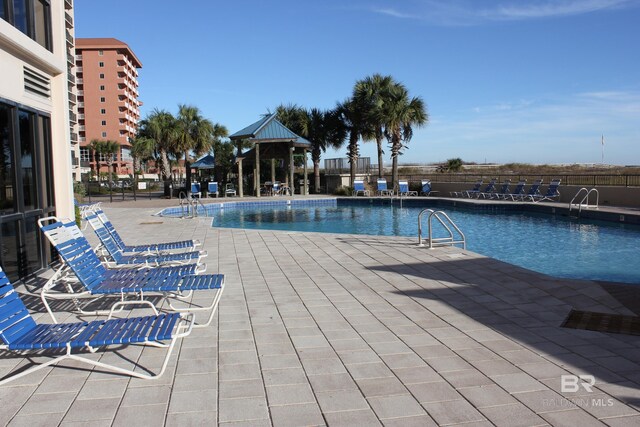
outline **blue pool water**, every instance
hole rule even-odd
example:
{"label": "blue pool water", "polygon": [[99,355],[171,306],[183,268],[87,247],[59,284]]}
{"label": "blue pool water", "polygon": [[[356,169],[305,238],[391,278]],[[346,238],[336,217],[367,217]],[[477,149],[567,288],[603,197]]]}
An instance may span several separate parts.
{"label": "blue pool water", "polygon": [[[640,240],[640,227],[613,223],[587,223],[564,217],[538,214],[505,212],[495,213],[451,208],[442,208],[464,232],[467,239],[467,249],[500,260],[557,277],[625,282],[640,284],[640,270],[637,266]],[[417,237],[417,217],[422,208],[414,207],[352,205],[326,201],[315,206],[277,205],[261,207],[255,203],[238,204],[235,208],[217,209],[213,211],[212,226],[223,227],[378,235],[395,235]],[[444,235],[436,230],[436,237]],[[426,220],[423,233],[426,234]]]}

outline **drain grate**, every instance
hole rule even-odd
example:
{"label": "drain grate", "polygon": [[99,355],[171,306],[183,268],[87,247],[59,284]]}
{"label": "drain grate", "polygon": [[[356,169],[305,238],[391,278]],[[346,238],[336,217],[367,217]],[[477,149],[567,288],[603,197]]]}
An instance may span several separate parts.
{"label": "drain grate", "polygon": [[562,325],[562,327],[612,333],[632,335],[640,335],[640,317],[584,311],[576,310],[571,310],[567,318]]}

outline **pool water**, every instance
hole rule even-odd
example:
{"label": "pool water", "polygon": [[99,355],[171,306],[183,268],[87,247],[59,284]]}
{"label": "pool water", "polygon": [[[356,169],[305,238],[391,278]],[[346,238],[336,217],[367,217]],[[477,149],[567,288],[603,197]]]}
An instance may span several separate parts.
{"label": "pool water", "polygon": [[[451,208],[444,210],[466,235],[467,249],[490,257],[556,277],[613,281],[640,284],[640,270],[637,266],[640,241],[640,227],[614,223],[578,221],[564,217],[539,214],[505,212],[499,213]],[[327,206],[275,206],[259,207],[255,203],[250,207],[218,210],[214,212],[213,226],[222,227],[376,235],[401,236],[417,237],[417,219],[422,207],[347,205],[335,204]],[[434,220],[434,237],[442,237],[446,235]],[[426,232],[426,215],[423,224],[423,237]]]}

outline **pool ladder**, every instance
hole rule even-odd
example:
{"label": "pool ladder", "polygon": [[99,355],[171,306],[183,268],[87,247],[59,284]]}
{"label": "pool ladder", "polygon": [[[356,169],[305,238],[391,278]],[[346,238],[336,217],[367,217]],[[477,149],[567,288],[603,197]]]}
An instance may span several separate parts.
{"label": "pool ladder", "polygon": [[[452,246],[457,244],[461,244],[463,249],[466,249],[466,238],[463,232],[459,228],[444,211],[436,211],[426,208],[419,213],[418,220],[418,246],[423,247],[425,246],[422,237],[422,220],[423,214],[428,212],[428,247],[431,249],[438,246]],[[433,219],[434,217],[444,228],[448,233],[449,237],[435,238],[434,239],[432,233],[433,229],[432,225]],[[456,231],[458,238],[457,240],[452,228]]]}
{"label": "pool ladder", "polygon": [[181,191],[179,194],[179,202],[181,210],[181,218],[193,218],[198,216],[198,206],[202,207],[202,209],[206,217],[206,209],[202,203],[199,198],[191,197],[184,192]]}
{"label": "pool ladder", "polygon": [[[569,215],[571,215],[572,208],[576,207],[578,210],[578,217],[580,216],[582,208],[588,209],[593,208],[598,209],[599,201],[599,191],[595,188],[588,189],[583,187],[578,191],[569,204]],[[590,206],[589,202],[591,193],[595,193],[595,204]],[[573,203],[581,194],[584,197],[577,203]]]}

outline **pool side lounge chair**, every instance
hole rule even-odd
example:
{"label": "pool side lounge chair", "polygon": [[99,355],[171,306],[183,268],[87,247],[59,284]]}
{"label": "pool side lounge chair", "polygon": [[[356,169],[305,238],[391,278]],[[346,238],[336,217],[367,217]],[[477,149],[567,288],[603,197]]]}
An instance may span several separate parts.
{"label": "pool side lounge chair", "polygon": [[[66,359],[70,359],[113,372],[143,379],[152,379],[160,377],[166,369],[170,357],[177,341],[190,334],[194,325],[193,314],[165,313],[141,317],[119,318],[112,318],[82,322],[58,324],[37,324],[4,273],[0,268],[0,350],[24,354],[26,359],[31,352],[40,355],[50,355],[52,359],[40,364],[36,364],[0,379],[0,386]],[[131,344],[162,346],[168,348],[160,370],[154,374],[143,369],[130,370],[95,360],[90,355],[100,348],[107,350],[111,345],[118,349]],[[82,355],[83,350],[89,357]]]}
{"label": "pool side lounge chair", "polygon": [[195,261],[199,265],[203,257],[207,257],[207,251],[199,251],[183,252],[172,254],[142,254],[124,255],[105,226],[95,213],[91,213],[85,218],[91,226],[101,243],[100,248],[106,251],[104,262],[109,268],[138,266],[155,267],[162,265],[172,264],[177,265],[190,263]]}
{"label": "pool side lounge chair", "polygon": [[549,185],[547,191],[544,195],[540,194],[535,195],[526,197],[530,197],[532,202],[538,202],[546,200],[550,200],[551,201],[555,199],[559,199],[560,193],[558,189],[560,185],[561,181],[560,179],[554,179]]}
{"label": "pool side lounge chair", "polygon": [[440,192],[432,190],[431,180],[422,180],[421,183],[421,188],[420,195],[425,196],[429,196],[433,194],[437,194]]}
{"label": "pool side lounge chair", "polygon": [[479,198],[482,193],[491,193],[495,191],[495,184],[497,180],[498,179],[494,178],[490,180],[485,189],[481,191],[482,190],[473,191],[475,190],[468,190],[466,193],[466,197],[471,198]]}
{"label": "pool side lounge chair", "polygon": [[533,198],[540,194],[539,189],[542,184],[543,180],[539,179],[534,181],[534,182],[531,186],[528,192],[518,197],[512,197],[512,200],[518,199],[520,201],[524,201],[528,199],[534,200],[533,199]]}
{"label": "pool side lounge chair", "polygon": [[150,254],[169,253],[174,253],[185,250],[190,250],[201,245],[200,240],[188,240],[172,242],[135,245],[126,245],[125,243],[117,231],[108,218],[105,212],[100,209],[96,209],[94,212],[109,232],[120,250],[124,253],[146,253]]}
{"label": "pool side lounge chair", "polygon": [[369,196],[370,194],[369,190],[366,189],[364,185],[364,181],[362,180],[354,180],[354,187],[353,192],[354,190],[354,196],[358,196],[361,192],[363,196]]}
{"label": "pool side lounge chair", "polygon": [[212,181],[207,183],[207,197],[212,197],[212,195],[216,197],[217,199],[218,195],[218,183],[214,181]]}
{"label": "pool side lounge chair", "polygon": [[386,179],[382,178],[378,178],[377,181],[377,194],[381,196],[392,196],[394,191],[387,188],[387,183]]}
{"label": "pool side lounge chair", "polygon": [[194,182],[191,183],[191,188],[190,193],[191,197],[196,197],[201,198],[201,190],[200,183]]}
{"label": "pool side lounge chair", "polygon": [[450,192],[450,195],[454,197],[459,197],[466,196],[468,193],[472,193],[479,192],[481,187],[483,183],[483,180],[477,180],[472,189],[468,190],[460,191],[456,191]]}
{"label": "pool side lounge chair", "polygon": [[480,193],[479,197],[492,199],[496,198],[497,199],[506,194],[509,194],[509,188],[511,183],[511,179],[506,179],[503,183],[499,191],[495,191],[495,189],[491,192],[484,192]]}
{"label": "pool side lounge chair", "polygon": [[409,190],[409,185],[407,180],[398,180],[399,191],[398,192],[400,196],[417,196],[419,192]]}
{"label": "pool side lounge chair", "polygon": [[227,183],[225,186],[225,197],[234,196],[236,196],[237,195],[235,187],[233,183]]}
{"label": "pool side lounge chair", "polygon": [[515,198],[518,198],[525,194],[525,188],[527,180],[525,179],[521,179],[517,184],[513,192],[496,196],[500,199],[506,200],[508,199],[515,200]]}
{"label": "pool side lounge chair", "polygon": [[[111,270],[104,267],[98,257],[73,221],[64,223],[54,217],[47,217],[38,220],[39,226],[48,239],[53,244],[63,263],[42,288],[41,299],[53,321],[57,321],[46,299],[71,299],[81,314],[104,314],[109,312],[115,307],[123,307],[129,305],[146,305],[155,310],[155,305],[144,296],[158,296],[167,302],[171,310],[178,312],[210,311],[210,315],[206,323],[194,326],[206,326],[211,322],[224,288],[224,276],[220,274],[199,274],[206,270],[206,266],[199,267],[194,264],[180,266],[137,269],[125,269]],[[194,290],[216,290],[215,296],[209,306],[201,306],[186,302]],[[103,297],[116,297],[120,300],[107,309],[85,310],[86,304],[81,304],[79,299],[88,299],[90,304]],[[177,306],[173,303],[175,299],[183,301],[186,305]],[[78,283],[82,288],[77,291]],[[127,299],[134,296],[135,300]]]}

